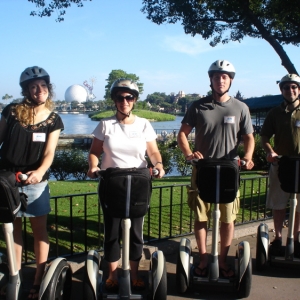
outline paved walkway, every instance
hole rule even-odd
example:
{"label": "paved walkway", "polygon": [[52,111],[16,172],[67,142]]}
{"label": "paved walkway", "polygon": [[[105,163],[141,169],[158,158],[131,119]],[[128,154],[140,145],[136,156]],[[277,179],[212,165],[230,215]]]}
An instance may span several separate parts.
{"label": "paved walkway", "polygon": [[[237,246],[240,241],[249,241],[251,250],[253,268],[252,285],[250,296],[246,299],[270,299],[275,300],[280,299],[296,300],[300,299],[300,267],[289,266],[287,267],[269,267],[262,273],[258,273],[255,268],[256,242],[256,233],[258,222],[253,224],[236,227],[235,233],[235,237],[229,251],[229,263],[233,265]],[[168,291],[168,300],[187,299],[236,299],[235,293],[222,287],[222,291],[219,286],[212,288],[204,286],[188,290],[186,294],[180,296],[177,292],[176,281],[176,263],[179,244],[180,239],[173,239],[145,246],[145,255],[157,248],[163,251],[167,261]],[[70,263],[73,273],[72,299],[77,300],[85,299],[82,293],[82,278],[83,272],[82,268],[85,257],[81,256],[74,259]],[[27,293],[33,278],[34,270],[34,266],[26,266],[23,270],[23,274],[25,279],[24,284],[24,291]],[[140,263],[141,274],[146,280],[148,275],[149,261],[144,259]],[[194,261],[197,262],[199,258],[195,242],[194,237],[190,236],[193,252]],[[287,233],[287,228],[283,228],[284,241]],[[268,222],[270,231],[273,227],[272,222]],[[273,234],[271,231],[269,234],[271,241],[273,238]],[[210,236],[207,243],[210,244]]]}

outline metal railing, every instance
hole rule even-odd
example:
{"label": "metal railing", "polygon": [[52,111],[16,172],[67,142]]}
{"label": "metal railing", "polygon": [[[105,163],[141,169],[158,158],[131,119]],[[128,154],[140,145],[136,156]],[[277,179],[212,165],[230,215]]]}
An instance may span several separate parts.
{"label": "metal railing", "polygon": [[[75,194],[51,197],[51,204],[52,210],[48,217],[50,246],[49,259],[59,256],[71,256],[84,253],[91,249],[103,250],[103,217],[101,208],[98,204],[98,195],[95,193]],[[189,208],[187,202],[186,184],[173,184],[175,185],[154,186],[152,191],[151,204],[150,208],[144,220],[144,239],[145,243],[187,235],[193,233],[194,214]],[[254,222],[260,220],[265,220],[272,217],[271,210],[266,209],[266,194],[268,182],[268,178],[265,174],[264,176],[255,176],[241,179],[240,190],[240,209],[237,216],[236,225]],[[34,261],[33,250],[33,240],[28,219],[24,217],[24,261],[27,263]]]}

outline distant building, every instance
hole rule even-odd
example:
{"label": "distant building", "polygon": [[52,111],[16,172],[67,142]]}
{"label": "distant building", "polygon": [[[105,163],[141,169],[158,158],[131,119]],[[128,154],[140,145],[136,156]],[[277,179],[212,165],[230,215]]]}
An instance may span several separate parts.
{"label": "distant building", "polygon": [[173,94],[174,95],[174,104],[175,103],[177,103],[180,98],[183,98],[187,95],[183,92],[185,91],[179,91],[177,95],[175,95],[174,94],[175,93],[170,93]]}

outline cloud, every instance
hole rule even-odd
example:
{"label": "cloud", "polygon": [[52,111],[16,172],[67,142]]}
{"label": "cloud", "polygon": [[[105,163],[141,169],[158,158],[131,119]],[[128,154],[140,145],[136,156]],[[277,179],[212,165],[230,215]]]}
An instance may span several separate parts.
{"label": "cloud", "polygon": [[209,40],[205,40],[199,36],[193,37],[189,35],[178,35],[176,36],[166,36],[163,41],[163,47],[168,50],[187,54],[193,56],[203,53],[208,52],[215,51],[219,51],[226,47],[226,49],[240,45],[238,42],[232,42],[228,44],[222,45],[224,44],[219,44],[215,47],[211,47],[209,44]]}

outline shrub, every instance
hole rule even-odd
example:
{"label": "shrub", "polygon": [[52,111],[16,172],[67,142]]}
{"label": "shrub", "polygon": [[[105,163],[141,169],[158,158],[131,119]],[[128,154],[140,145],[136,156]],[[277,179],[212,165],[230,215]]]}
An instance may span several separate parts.
{"label": "shrub", "polygon": [[[262,148],[259,135],[255,135],[255,146],[253,156],[254,168],[252,169],[257,170],[265,170],[269,168],[269,165],[266,159],[266,154],[263,148]],[[243,144],[240,144],[238,148],[238,155],[242,158],[244,155],[244,149]],[[272,147],[274,146],[274,142],[273,138],[271,138],[270,143]]]}
{"label": "shrub", "polygon": [[169,141],[158,141],[158,147],[162,157],[162,161],[164,166],[164,169],[166,174],[170,173],[173,169],[174,168],[172,160],[173,155],[172,154],[172,148]]}
{"label": "shrub", "polygon": [[50,175],[54,176],[56,180],[60,181],[69,179],[72,177],[78,180],[82,180],[86,179],[86,174],[88,170],[88,151],[76,148],[72,149],[65,149],[56,151],[56,153],[52,164],[50,168]]}

